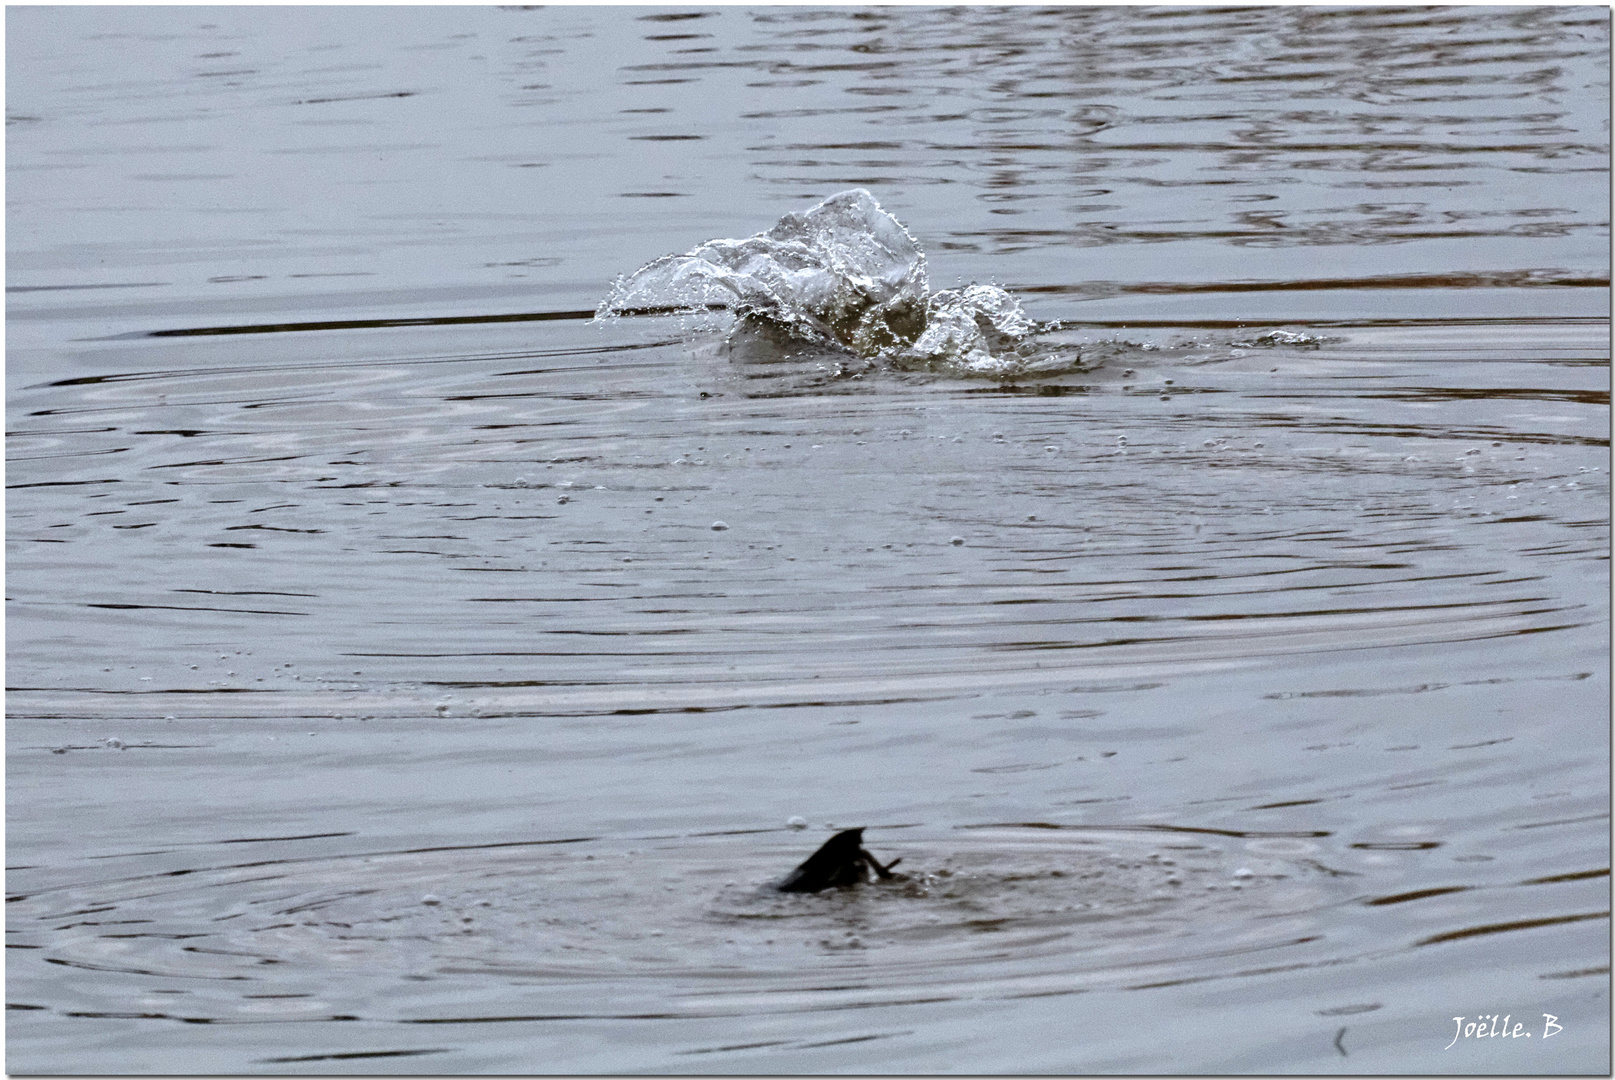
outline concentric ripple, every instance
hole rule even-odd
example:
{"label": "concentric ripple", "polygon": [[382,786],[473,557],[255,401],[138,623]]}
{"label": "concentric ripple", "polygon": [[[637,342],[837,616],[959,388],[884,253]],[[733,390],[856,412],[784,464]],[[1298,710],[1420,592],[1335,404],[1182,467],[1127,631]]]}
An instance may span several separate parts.
{"label": "concentric ripple", "polygon": [[11,924],[59,966],[168,979],[186,988],[187,1020],[240,1021],[272,1007],[302,1014],[312,1005],[302,991],[336,972],[374,985],[467,976],[479,987],[537,981],[562,996],[579,983],[622,983],[618,997],[654,996],[670,985],[677,1012],[741,1009],[752,1012],[889,1003],[916,995],[992,997],[1069,992],[1205,975],[1245,954],[1296,951],[1321,939],[1317,912],[1347,897],[1305,838],[1252,839],[1158,832],[989,825],[967,829],[897,828],[871,830],[871,843],[904,863],[895,881],[814,895],[777,894],[770,884],[811,846],[818,834],[693,836],[613,841],[579,840],[392,852],[206,867],[49,890],[14,903]]}

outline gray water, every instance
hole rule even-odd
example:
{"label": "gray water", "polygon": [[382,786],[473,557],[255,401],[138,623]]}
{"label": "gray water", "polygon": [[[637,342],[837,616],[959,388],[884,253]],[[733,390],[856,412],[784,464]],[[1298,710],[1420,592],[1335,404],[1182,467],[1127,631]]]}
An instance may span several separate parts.
{"label": "gray water", "polygon": [[[1607,1072],[1609,1068],[1609,13],[1607,9],[12,8],[8,10],[8,1071],[34,1073],[311,1072]],[[866,188],[924,250],[932,290],[993,283],[1016,297],[1056,365],[989,373],[909,367],[727,315],[591,318],[617,277],[715,238],[746,238],[847,188]],[[807,897],[767,890],[837,827],[855,827],[906,879]]]}

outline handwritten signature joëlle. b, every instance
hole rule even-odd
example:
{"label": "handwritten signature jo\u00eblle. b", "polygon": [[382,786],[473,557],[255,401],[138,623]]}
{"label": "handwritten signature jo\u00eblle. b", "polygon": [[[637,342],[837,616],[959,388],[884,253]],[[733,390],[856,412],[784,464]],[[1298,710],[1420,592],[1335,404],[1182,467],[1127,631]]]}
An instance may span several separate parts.
{"label": "handwritten signature jo\u00eblle. b", "polygon": [[[1454,1039],[1443,1049],[1451,1049],[1460,1039],[1504,1037],[1509,1038],[1531,1038],[1534,1033],[1524,1030],[1524,1021],[1510,1023],[1512,1015],[1505,1015],[1500,1018],[1493,1014],[1479,1016],[1473,1022],[1462,1016],[1454,1017],[1456,1026]],[[1541,1036],[1546,1039],[1562,1030],[1562,1025],[1558,1024],[1558,1017],[1544,1012],[1544,1027]]]}

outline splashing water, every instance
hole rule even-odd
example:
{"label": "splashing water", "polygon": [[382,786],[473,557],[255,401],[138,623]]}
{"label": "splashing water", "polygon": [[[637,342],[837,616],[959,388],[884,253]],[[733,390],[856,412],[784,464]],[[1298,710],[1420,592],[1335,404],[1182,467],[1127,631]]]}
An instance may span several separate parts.
{"label": "splashing water", "polygon": [[695,315],[720,310],[774,327],[798,339],[845,349],[859,356],[911,369],[924,368],[966,374],[1004,376],[1036,367],[1074,366],[1069,350],[1055,366],[1031,342],[1039,328],[1010,293],[996,286],[975,284],[959,289],[929,292],[924,252],[909,232],[864,189],[839,192],[803,213],[787,213],[772,229],[743,240],[713,239],[685,254],[665,256],[616,281],[597,311],[597,320],[645,310]]}

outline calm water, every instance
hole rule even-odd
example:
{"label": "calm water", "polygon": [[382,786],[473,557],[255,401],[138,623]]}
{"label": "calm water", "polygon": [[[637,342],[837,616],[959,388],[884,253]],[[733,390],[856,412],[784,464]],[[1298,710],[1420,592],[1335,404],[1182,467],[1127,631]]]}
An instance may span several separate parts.
{"label": "calm water", "polygon": [[[1607,9],[81,8],[8,9],[8,1070],[12,1072],[1607,1072],[1609,1068],[1609,15]],[[925,250],[932,289],[993,282],[1015,295],[1064,366],[983,377],[911,369],[714,318],[590,318],[615,277],[713,238],[748,236],[851,187],[867,188]],[[855,826],[908,880],[816,897],[766,890],[837,827]],[[1520,1037],[1461,1038],[1462,1023],[1509,1016]]]}

